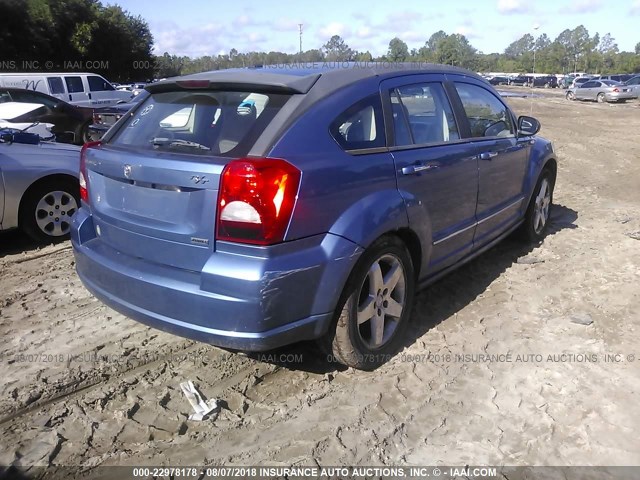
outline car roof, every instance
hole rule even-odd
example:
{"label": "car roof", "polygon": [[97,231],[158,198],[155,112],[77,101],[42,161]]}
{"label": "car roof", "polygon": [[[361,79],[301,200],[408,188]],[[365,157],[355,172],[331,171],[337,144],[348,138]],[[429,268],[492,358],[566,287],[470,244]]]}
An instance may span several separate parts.
{"label": "car roof", "polygon": [[179,82],[192,81],[209,81],[219,88],[251,88],[262,87],[266,90],[293,93],[307,93],[312,87],[326,95],[338,89],[366,78],[377,77],[381,79],[402,75],[425,74],[454,74],[467,76],[485,82],[480,76],[468,70],[453,66],[418,62],[408,63],[386,62],[315,62],[311,63],[290,64],[211,71],[163,80],[146,87],[151,92],[171,90],[179,86]]}

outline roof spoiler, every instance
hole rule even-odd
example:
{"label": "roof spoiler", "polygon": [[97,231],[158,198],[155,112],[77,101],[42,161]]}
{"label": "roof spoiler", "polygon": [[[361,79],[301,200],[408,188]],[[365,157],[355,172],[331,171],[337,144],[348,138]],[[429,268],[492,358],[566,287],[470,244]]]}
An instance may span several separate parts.
{"label": "roof spoiler", "polygon": [[305,94],[310,90],[320,77],[320,73],[311,74],[302,76],[296,75],[264,72],[259,69],[236,69],[232,70],[208,72],[163,80],[146,86],[146,90],[152,93],[180,90],[202,89],[213,90],[245,91],[296,94]]}

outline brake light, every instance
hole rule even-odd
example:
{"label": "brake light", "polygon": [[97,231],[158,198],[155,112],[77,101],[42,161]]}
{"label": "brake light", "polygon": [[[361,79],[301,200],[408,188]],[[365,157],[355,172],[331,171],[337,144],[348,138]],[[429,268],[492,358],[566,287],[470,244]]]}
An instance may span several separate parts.
{"label": "brake light", "polygon": [[209,80],[179,80],[181,81],[176,81],[176,85],[182,88],[188,89],[209,88],[210,84]]}
{"label": "brake light", "polygon": [[614,88],[613,91],[614,92],[618,93],[619,91],[619,89],[618,88]]}
{"label": "brake light", "polygon": [[224,169],[221,178],[217,216],[217,228],[216,239],[241,243],[268,245],[282,242],[296,202],[301,175],[301,171],[283,159],[246,159],[232,160]]}
{"label": "brake light", "polygon": [[96,148],[101,145],[101,141],[96,141],[94,142],[89,142],[84,144],[81,150],[80,157],[80,169],[79,173],[80,195],[82,201],[88,202],[88,177],[86,167],[86,151],[91,148]]}

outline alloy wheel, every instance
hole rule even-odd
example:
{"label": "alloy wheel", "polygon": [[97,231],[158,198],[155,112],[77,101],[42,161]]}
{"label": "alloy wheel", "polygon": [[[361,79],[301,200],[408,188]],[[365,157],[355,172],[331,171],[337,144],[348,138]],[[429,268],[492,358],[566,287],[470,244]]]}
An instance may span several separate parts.
{"label": "alloy wheel", "polygon": [[534,214],[533,227],[536,234],[540,234],[544,229],[549,217],[549,208],[551,201],[551,191],[549,182],[547,178],[544,178],[541,183],[538,193],[535,199]]}
{"label": "alloy wheel", "polygon": [[46,194],[38,201],[35,211],[36,223],[39,229],[45,234],[52,237],[60,237],[68,234],[70,230],[72,216],[78,208],[76,200],[70,193],[63,191],[53,191]]}
{"label": "alloy wheel", "polygon": [[388,343],[393,336],[399,323],[406,304],[406,273],[401,262],[395,255],[385,254],[375,261],[370,267],[358,294],[357,315],[358,332],[362,341],[371,349],[377,349]]}

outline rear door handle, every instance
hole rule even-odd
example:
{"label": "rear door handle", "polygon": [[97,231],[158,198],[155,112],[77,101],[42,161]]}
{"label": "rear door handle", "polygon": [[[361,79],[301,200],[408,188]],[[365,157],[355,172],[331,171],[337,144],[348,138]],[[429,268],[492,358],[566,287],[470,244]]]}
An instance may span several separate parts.
{"label": "rear door handle", "polygon": [[419,165],[415,165],[407,166],[402,168],[402,172],[404,175],[408,175],[417,174],[428,170],[437,169],[438,165],[429,164],[431,165],[425,165],[417,164]]}
{"label": "rear door handle", "polygon": [[498,155],[498,153],[496,152],[484,152],[480,154],[479,153],[478,158],[481,160],[490,160]]}

